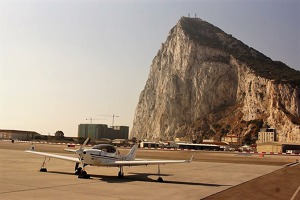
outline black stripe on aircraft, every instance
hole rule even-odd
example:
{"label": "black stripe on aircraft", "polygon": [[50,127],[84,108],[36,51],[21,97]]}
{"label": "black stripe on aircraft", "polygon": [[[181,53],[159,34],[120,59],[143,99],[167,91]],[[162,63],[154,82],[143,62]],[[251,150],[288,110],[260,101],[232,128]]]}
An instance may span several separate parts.
{"label": "black stripe on aircraft", "polygon": [[104,155],[90,154],[93,158],[99,158],[106,159],[117,160],[121,160],[119,158],[107,156]]}

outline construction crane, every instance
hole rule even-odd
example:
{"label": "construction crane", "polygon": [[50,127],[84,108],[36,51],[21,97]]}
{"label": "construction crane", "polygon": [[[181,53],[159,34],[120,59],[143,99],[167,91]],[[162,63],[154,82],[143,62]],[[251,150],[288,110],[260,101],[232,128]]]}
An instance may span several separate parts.
{"label": "construction crane", "polygon": [[93,120],[104,120],[102,119],[97,119],[90,117],[92,118],[88,118],[85,120],[90,120],[90,124],[92,124]]}
{"label": "construction crane", "polygon": [[112,117],[112,128],[114,125],[114,121],[115,117],[120,117],[114,114],[112,115],[98,115],[96,116],[101,116]]}

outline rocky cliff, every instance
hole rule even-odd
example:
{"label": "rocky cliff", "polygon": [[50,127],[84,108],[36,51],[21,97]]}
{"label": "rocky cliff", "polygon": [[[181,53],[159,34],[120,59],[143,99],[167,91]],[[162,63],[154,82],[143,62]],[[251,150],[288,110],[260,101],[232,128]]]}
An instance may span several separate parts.
{"label": "rocky cliff", "polygon": [[233,133],[241,136],[246,140],[255,140],[259,129],[264,124],[277,129],[278,141],[295,142],[300,142],[300,72],[293,69],[278,61],[273,61],[269,58],[216,27],[200,19],[182,17],[173,29],[172,28],[166,41],[162,46],[153,60],[149,76],[144,89],[141,93],[135,114],[131,136],[143,139],[156,139],[160,138],[167,139],[173,139],[177,137],[186,137],[193,139],[214,138],[218,140],[224,135]]}

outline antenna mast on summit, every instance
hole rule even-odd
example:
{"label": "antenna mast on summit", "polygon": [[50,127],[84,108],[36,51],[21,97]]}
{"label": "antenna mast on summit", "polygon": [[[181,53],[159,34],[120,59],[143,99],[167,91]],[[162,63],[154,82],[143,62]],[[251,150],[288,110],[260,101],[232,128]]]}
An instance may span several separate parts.
{"label": "antenna mast on summit", "polygon": [[195,12],[195,18],[197,18],[197,14]]}

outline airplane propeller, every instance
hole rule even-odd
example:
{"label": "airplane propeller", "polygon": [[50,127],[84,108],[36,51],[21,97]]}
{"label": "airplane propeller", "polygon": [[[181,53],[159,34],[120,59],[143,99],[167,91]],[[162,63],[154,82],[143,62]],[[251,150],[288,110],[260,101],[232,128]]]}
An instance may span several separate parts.
{"label": "airplane propeller", "polygon": [[89,138],[87,138],[84,142],[76,152],[76,153],[79,157],[80,161],[81,160],[84,149],[84,148],[88,142],[89,140]]}

